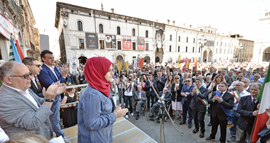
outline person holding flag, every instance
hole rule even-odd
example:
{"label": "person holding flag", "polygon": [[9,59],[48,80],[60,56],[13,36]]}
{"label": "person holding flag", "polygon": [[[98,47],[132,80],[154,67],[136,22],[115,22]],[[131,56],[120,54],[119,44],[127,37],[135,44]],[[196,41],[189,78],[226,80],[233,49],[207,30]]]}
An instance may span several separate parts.
{"label": "person holding flag", "polygon": [[227,124],[230,125],[232,125],[232,117],[230,111],[232,108],[233,110],[234,102],[234,97],[231,93],[227,92],[228,86],[229,85],[225,82],[221,82],[218,87],[219,90],[215,92],[213,92],[212,96],[209,100],[209,104],[210,103],[212,107],[211,114],[212,127],[210,136],[206,138],[206,140],[210,140],[215,139],[215,136],[217,132],[218,126],[219,124],[220,126],[220,133],[221,131],[220,143],[225,143],[226,141],[226,130]]}
{"label": "person holding flag", "polygon": [[207,100],[208,98],[208,89],[203,87],[202,85],[202,81],[200,78],[196,78],[195,83],[196,87],[194,87],[191,94],[192,98],[191,100],[190,107],[192,109],[194,122],[195,126],[195,128],[193,131],[194,134],[198,132],[199,131],[199,127],[200,125],[200,130],[201,132],[199,136],[201,138],[203,138],[204,137],[205,127],[204,117],[206,112],[206,107],[208,104]]}
{"label": "person holding flag", "polygon": [[259,103],[257,99],[256,99],[262,86],[260,83],[254,83],[249,87],[251,88],[250,95],[242,97],[241,98],[238,106],[237,111],[240,115],[239,119],[238,120],[238,124],[236,133],[236,139],[237,143],[244,143],[247,137],[249,142],[250,142],[250,138],[255,118],[258,114],[258,110],[257,107]]}

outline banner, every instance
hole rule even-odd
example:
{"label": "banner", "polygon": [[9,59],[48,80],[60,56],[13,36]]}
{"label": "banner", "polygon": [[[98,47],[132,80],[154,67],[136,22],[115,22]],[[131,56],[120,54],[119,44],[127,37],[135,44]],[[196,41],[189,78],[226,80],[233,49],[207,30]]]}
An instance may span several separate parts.
{"label": "banner", "polygon": [[137,37],[137,50],[145,50],[145,38],[143,37]]}
{"label": "banner", "polygon": [[178,61],[178,67],[180,67],[181,61],[181,54],[179,54]]}
{"label": "banner", "polygon": [[106,35],[106,41],[105,39],[106,44],[106,48],[110,48],[115,49],[116,47],[116,36],[114,35]]}
{"label": "banner", "polygon": [[123,36],[123,49],[131,50],[131,37],[129,36]]}
{"label": "banner", "polygon": [[142,69],[144,65],[144,58],[139,59],[139,62],[137,64],[137,68],[138,66],[141,70]]}
{"label": "banner", "polygon": [[91,33],[85,33],[86,39],[86,48],[89,49],[98,49],[98,38],[97,34]]}
{"label": "banner", "polygon": [[15,35],[14,41],[18,40],[19,42],[18,30],[13,25],[5,16],[0,13],[0,33],[9,40],[10,40],[11,34],[11,32],[14,36]]}
{"label": "banner", "polygon": [[127,74],[128,76],[129,74],[129,72],[128,61],[125,62],[125,66]]}
{"label": "banner", "polygon": [[120,76],[122,65],[122,61],[119,61],[118,64],[118,70]]}

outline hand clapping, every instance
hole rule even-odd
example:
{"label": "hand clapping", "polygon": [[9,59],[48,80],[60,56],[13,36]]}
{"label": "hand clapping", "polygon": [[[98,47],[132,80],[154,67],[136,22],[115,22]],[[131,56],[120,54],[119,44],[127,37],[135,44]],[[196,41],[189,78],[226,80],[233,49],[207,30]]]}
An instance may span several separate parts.
{"label": "hand clapping", "polygon": [[121,104],[119,104],[114,111],[115,117],[118,118],[124,116],[128,111],[128,109],[127,108],[121,109]]}

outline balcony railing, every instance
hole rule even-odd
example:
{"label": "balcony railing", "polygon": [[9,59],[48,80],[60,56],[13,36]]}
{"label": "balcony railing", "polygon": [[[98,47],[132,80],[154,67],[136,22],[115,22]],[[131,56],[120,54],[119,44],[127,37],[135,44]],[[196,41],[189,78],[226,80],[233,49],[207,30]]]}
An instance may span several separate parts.
{"label": "balcony railing", "polygon": [[19,20],[20,21],[24,20],[22,19],[22,15],[20,6],[17,5],[15,1],[16,0],[8,0],[9,6],[8,4],[8,8],[9,8],[11,13],[14,15],[16,15]]}

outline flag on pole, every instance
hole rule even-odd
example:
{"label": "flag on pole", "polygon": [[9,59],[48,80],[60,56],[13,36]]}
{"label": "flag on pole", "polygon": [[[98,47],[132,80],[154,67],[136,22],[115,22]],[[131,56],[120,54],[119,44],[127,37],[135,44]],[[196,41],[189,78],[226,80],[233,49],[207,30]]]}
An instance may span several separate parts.
{"label": "flag on pole", "polygon": [[229,75],[228,67],[226,67],[226,74]]}
{"label": "flag on pole", "polygon": [[197,70],[197,58],[196,56],[195,62],[196,72]]}
{"label": "flag on pole", "polygon": [[[208,105],[208,101],[206,99],[202,99],[199,97],[198,97],[201,102],[206,106]],[[198,92],[198,93],[202,94],[201,93],[198,87],[196,85],[196,89]]]}
{"label": "flag on pole", "polygon": [[186,68],[189,69],[189,60],[187,60]]}
{"label": "flag on pole", "polygon": [[187,60],[185,64],[182,68],[183,73],[184,72],[186,68],[187,62]]}
{"label": "flag on pole", "polygon": [[259,138],[258,135],[258,134],[262,128],[263,129],[266,125],[267,120],[268,122],[269,117],[266,112],[266,109],[270,109],[270,103],[269,105],[270,97],[270,67],[269,67],[267,76],[266,77],[264,81],[264,83],[262,87],[258,96],[257,95],[257,100],[261,101],[260,102],[260,106],[258,114],[253,130],[252,137],[252,141],[250,142],[254,143],[257,142]]}
{"label": "flag on pole", "polygon": [[17,50],[17,48],[12,37],[12,36],[11,34],[10,41],[11,43],[9,55],[9,61],[13,61],[22,62],[21,58]]}
{"label": "flag on pole", "polygon": [[121,71],[122,66],[122,62],[120,60],[118,63],[118,68],[119,76]]}
{"label": "flag on pole", "polygon": [[128,76],[129,74],[128,61],[125,62],[125,66],[126,70]]}
{"label": "flag on pole", "polygon": [[179,54],[178,61],[178,67],[180,67],[181,61],[181,54]]}
{"label": "flag on pole", "polygon": [[24,58],[24,56],[19,44],[18,40],[16,40],[16,46],[21,59],[22,61]]}

